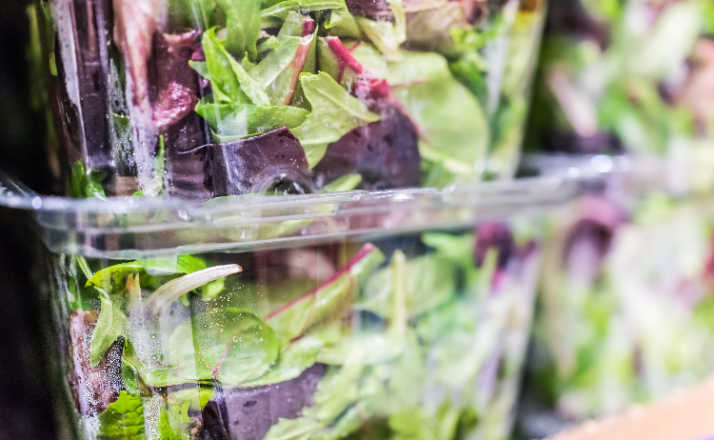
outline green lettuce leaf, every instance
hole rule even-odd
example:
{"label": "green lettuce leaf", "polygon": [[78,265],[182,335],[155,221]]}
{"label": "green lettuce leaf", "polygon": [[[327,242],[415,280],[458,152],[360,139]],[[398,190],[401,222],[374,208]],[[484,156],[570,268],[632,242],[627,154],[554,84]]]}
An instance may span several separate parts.
{"label": "green lettuce leaf", "polygon": [[122,390],[117,400],[112,403],[98,416],[99,422],[99,431],[96,437],[101,440],[141,440],[145,438],[145,429],[144,425],[145,421],[143,404],[141,396],[130,394]]}
{"label": "green lettuce leaf", "polygon": [[316,11],[338,9],[346,9],[344,0],[287,0],[278,2],[271,6],[262,10],[261,15],[264,18],[276,17],[275,18],[285,19],[291,11],[311,12]]}
{"label": "green lettuce leaf", "polygon": [[252,60],[257,60],[257,42],[260,31],[260,18],[261,4],[260,0],[242,0],[238,1],[230,0],[217,0],[217,2],[223,10],[226,16],[226,27],[227,31],[226,48],[238,58],[242,58],[245,53]]}
{"label": "green lettuce leaf", "polygon": [[325,23],[324,26],[330,35],[337,36],[343,38],[350,38],[357,39],[361,37],[361,31],[356,19],[346,8],[342,9],[335,9],[330,11],[330,14]]}
{"label": "green lettuce leaf", "polygon": [[152,379],[162,379],[168,383],[179,383],[190,380],[207,380],[216,379],[225,384],[236,386],[264,375],[277,360],[279,355],[280,343],[273,329],[254,314],[237,308],[220,308],[207,311],[180,325],[171,335],[169,341],[169,363],[172,367],[163,372],[164,377],[154,374]]}
{"label": "green lettuce leaf", "polygon": [[104,177],[101,173],[85,170],[84,164],[79,160],[72,165],[70,180],[70,190],[72,197],[79,198],[98,198],[102,199],[106,197],[105,191],[101,184]]}
{"label": "green lettuce leaf", "polygon": [[114,305],[107,295],[100,295],[101,306],[99,316],[93,334],[90,346],[90,358],[91,366],[95,367],[100,363],[106,352],[117,339],[125,334],[127,319],[120,309]]}
{"label": "green lettuce leaf", "polygon": [[301,74],[300,81],[304,95],[310,103],[312,111],[303,124],[291,130],[294,135],[299,139],[305,151],[310,167],[314,167],[324,155],[328,144],[335,142],[350,131],[369,122],[375,122],[379,120],[379,116],[369,111],[365,105],[358,99],[352,96],[327,73],[321,72],[317,74]]}
{"label": "green lettuce leaf", "polygon": [[[404,285],[400,288],[406,293],[405,305],[409,318],[418,316],[447,301],[455,291],[456,268],[451,261],[436,254],[428,254],[408,261],[405,265],[405,272]],[[357,307],[364,310],[368,310],[378,315],[383,315],[394,307],[396,286],[390,268],[385,268],[374,274],[367,283],[363,291],[364,298],[358,303]]]}
{"label": "green lettuce leaf", "polygon": [[461,180],[469,179],[485,166],[489,142],[489,129],[486,117],[479,103],[464,86],[454,79],[424,82],[394,89],[394,94],[403,107],[423,133],[424,138],[420,142],[420,151],[423,158],[441,164]]}
{"label": "green lettuce leaf", "polygon": [[289,341],[299,336],[316,324],[331,320],[339,319],[350,306],[361,280],[374,270],[383,260],[383,255],[377,248],[371,245],[366,245],[352,260],[327,282],[311,292],[271,312],[266,319],[283,341]]}
{"label": "green lettuce leaf", "polygon": [[329,323],[329,324],[313,330],[297,340],[283,346],[278,361],[264,376],[243,384],[247,387],[261,386],[284,382],[298,377],[308,368],[316,363],[319,355],[327,346],[337,343],[343,338],[343,332],[340,327],[340,323]]}
{"label": "green lettuce leaf", "polygon": [[204,70],[208,72],[208,78],[211,82],[214,98],[218,103],[252,103],[259,106],[267,106],[270,102],[269,98],[258,82],[249,75],[244,68],[226,49],[218,39],[213,28],[203,33],[202,44],[206,59],[205,64],[205,69],[199,68],[199,73]]}
{"label": "green lettuce leaf", "polygon": [[144,273],[155,276],[192,273],[207,268],[207,263],[202,259],[188,254],[183,255],[144,260],[138,260],[130,262],[117,264],[98,271],[86,281],[86,286],[93,286],[102,289],[106,292],[113,292],[114,290],[122,287],[128,275],[136,273]]}
{"label": "green lettuce leaf", "polygon": [[221,142],[226,142],[258,135],[281,127],[294,128],[299,126],[306,120],[309,112],[299,107],[287,106],[258,106],[251,104],[236,103],[236,104],[201,102],[196,106],[196,111],[214,130],[216,135]]}
{"label": "green lettuce leaf", "polygon": [[303,70],[315,37],[316,33],[307,37],[282,36],[278,38],[278,46],[273,50],[250,71],[251,76],[258,79],[260,85],[267,93],[273,105],[287,105],[291,100],[298,81],[298,76]]}

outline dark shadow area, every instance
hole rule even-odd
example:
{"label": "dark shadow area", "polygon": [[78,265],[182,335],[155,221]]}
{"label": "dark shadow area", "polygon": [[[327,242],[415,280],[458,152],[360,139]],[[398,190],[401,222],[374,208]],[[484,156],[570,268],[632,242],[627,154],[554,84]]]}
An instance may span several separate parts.
{"label": "dark shadow area", "polygon": [[[46,377],[46,364],[42,351],[40,328],[48,323],[39,322],[32,278],[37,271],[35,254],[38,247],[30,229],[28,216],[8,210],[0,210],[0,336],[0,439],[53,439],[54,435],[50,391]],[[2,5],[0,15],[0,168],[19,178],[33,188],[40,190],[49,188],[50,176],[44,151],[45,127],[44,116],[33,112],[29,103],[31,94],[41,91],[42,85],[32,83],[26,59],[28,27],[25,9],[28,2],[13,0]]]}

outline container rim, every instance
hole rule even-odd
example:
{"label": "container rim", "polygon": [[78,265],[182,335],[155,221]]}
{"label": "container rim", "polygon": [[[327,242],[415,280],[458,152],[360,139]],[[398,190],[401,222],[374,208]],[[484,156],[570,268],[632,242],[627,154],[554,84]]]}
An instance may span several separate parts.
{"label": "container rim", "polygon": [[[438,198],[447,203],[462,203],[466,205],[478,203],[477,196],[487,196],[489,202],[497,203],[515,195],[534,197],[533,201],[538,202],[540,190],[560,183],[565,186],[614,173],[626,171],[632,167],[632,161],[626,156],[593,155],[589,156],[547,155],[525,155],[523,163],[538,170],[538,174],[534,177],[475,182],[451,185],[442,189],[428,188],[412,188],[372,191],[358,190],[343,192],[306,194],[300,195],[271,196],[250,194],[220,197],[207,200],[190,200],[167,196],[157,197],[115,197],[79,199],[61,196],[39,194],[0,169],[0,206],[37,213],[116,214],[143,213],[180,210],[200,210],[201,214],[258,208],[263,212],[265,208],[280,207],[282,211],[299,210],[312,204],[360,202],[390,203],[395,201],[422,197]],[[563,193],[552,196],[561,198]]]}
{"label": "container rim", "polygon": [[580,160],[534,177],[454,185],[443,189],[421,188],[282,196],[247,195],[231,196],[203,201],[189,201],[170,197],[152,198],[112,197],[104,199],[78,199],[40,195],[0,171],[0,205],[30,213],[46,247],[52,252],[105,258],[130,259],[169,254],[217,251],[244,251],[302,245],[359,236],[372,238],[434,229],[467,228],[482,220],[501,221],[524,215],[540,214],[549,208],[570,201],[593,181],[600,181],[603,176],[624,169],[617,158],[599,156]]}

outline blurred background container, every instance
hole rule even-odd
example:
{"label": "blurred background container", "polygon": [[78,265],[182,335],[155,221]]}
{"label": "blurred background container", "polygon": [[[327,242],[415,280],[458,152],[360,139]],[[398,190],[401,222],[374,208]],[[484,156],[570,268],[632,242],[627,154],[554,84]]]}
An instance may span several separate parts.
{"label": "blurred background container", "polygon": [[[28,243],[31,232],[26,218],[18,213],[0,209],[0,265],[2,272],[0,279],[0,311],[0,333],[2,337],[0,350],[0,438],[53,439],[54,435],[51,420],[51,402],[45,380],[45,362],[42,352],[39,335],[40,323],[37,317],[31,281],[35,250]],[[26,55],[28,36],[24,1],[14,1],[5,3],[0,10],[0,100],[0,151],[3,169],[12,169],[18,177],[36,189],[48,191],[51,179],[43,146],[46,137],[43,113],[32,110],[28,104],[31,94],[41,88],[30,75]]]}

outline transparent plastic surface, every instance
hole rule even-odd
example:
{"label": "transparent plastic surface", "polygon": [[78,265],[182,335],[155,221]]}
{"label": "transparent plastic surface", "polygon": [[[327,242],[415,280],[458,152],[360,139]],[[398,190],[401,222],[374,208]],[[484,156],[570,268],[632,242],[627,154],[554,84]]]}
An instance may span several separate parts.
{"label": "transparent plastic surface", "polygon": [[651,400],[678,388],[699,382],[714,371],[714,356],[710,347],[714,336],[714,264],[714,204],[711,196],[692,194],[682,197],[675,197],[654,191],[642,197],[612,190],[604,194],[588,196],[554,213],[545,248],[541,300],[535,333],[535,347],[529,383],[542,406],[552,409],[562,420],[572,422],[620,411],[632,404]]}
{"label": "transparent plastic surface", "polygon": [[427,229],[410,234],[384,236],[375,240],[336,238],[322,244],[257,251],[182,253],[141,260],[113,260],[52,253],[52,303],[66,403],[79,438],[293,439],[320,438],[505,438],[509,431],[528,337],[540,256],[537,221],[526,217],[510,222],[482,222],[474,229]]}
{"label": "transparent plastic surface", "polygon": [[476,0],[40,0],[35,15],[51,79],[52,101],[68,191],[76,197],[168,194],[193,199],[248,193],[308,193],[357,189],[370,190],[425,186],[438,187],[495,176],[510,177],[516,167],[545,10],[545,0],[480,1]]}
{"label": "transparent plastic surface", "polygon": [[509,230],[501,225],[482,225],[479,233],[443,233],[434,231],[371,242],[337,241],[327,245],[238,254],[229,253],[174,256],[158,260],[117,262],[64,255],[55,257],[56,290],[53,295],[64,354],[67,394],[76,406],[77,432],[83,438],[100,438],[129,432],[133,438],[344,438],[378,438],[435,436],[439,438],[504,438],[508,431],[528,333],[539,255],[534,241],[528,237],[514,241],[498,235]]}
{"label": "transparent plastic surface", "polygon": [[155,198],[139,203],[137,198],[77,199],[38,196],[5,176],[0,179],[0,204],[31,210],[46,243],[49,283],[46,290],[54,325],[50,343],[65,405],[59,417],[76,438],[244,439],[383,438],[499,439],[508,437],[530,332],[535,290],[540,272],[543,209],[571,199],[578,190],[577,180],[555,176],[428,190],[341,193],[284,197],[247,195],[206,202]]}
{"label": "transparent plastic surface", "polygon": [[535,90],[530,134],[528,144],[535,148],[587,154],[625,151],[639,155],[663,157],[673,161],[690,160],[691,172],[710,177],[709,169],[714,161],[714,115],[711,104],[714,97],[712,74],[714,67],[714,4],[708,0],[688,0],[672,2],[637,0],[610,2],[583,0],[566,0],[551,8],[549,32],[544,38],[539,77]]}

